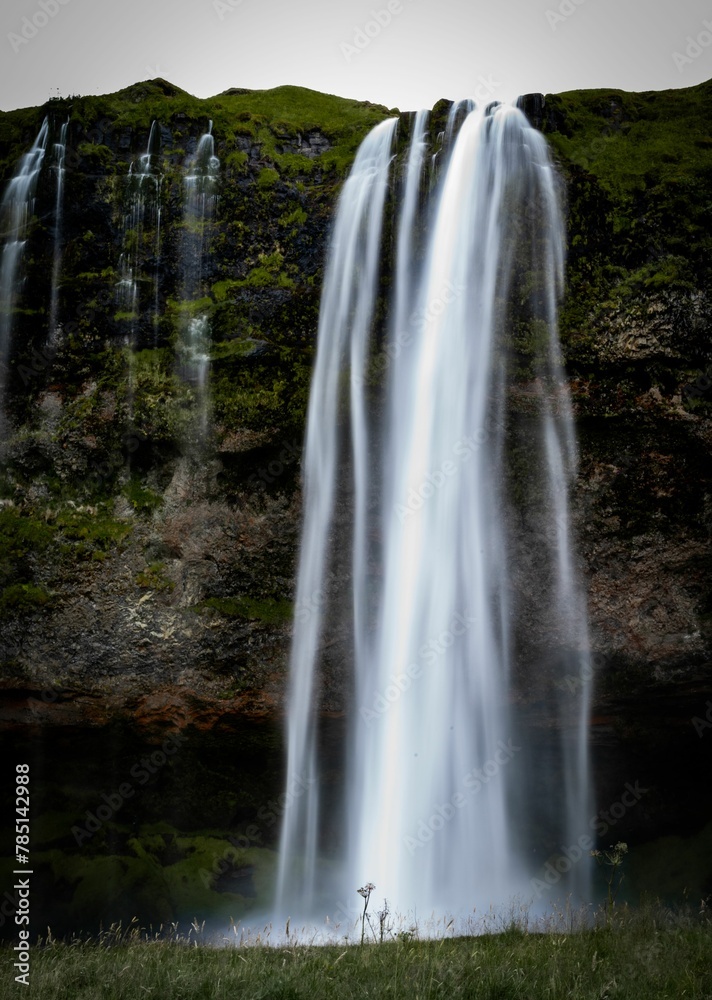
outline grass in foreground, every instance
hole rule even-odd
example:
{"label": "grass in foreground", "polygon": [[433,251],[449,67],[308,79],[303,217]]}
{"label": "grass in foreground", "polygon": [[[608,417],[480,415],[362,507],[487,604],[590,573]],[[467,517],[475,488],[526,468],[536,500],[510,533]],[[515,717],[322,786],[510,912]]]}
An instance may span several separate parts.
{"label": "grass in foreground", "polygon": [[[22,995],[50,1000],[132,1000],[143,997],[177,1000],[231,1000],[238,997],[259,1000],[319,1000],[326,997],[469,998],[492,1000],[555,1000],[559,998],[647,1000],[709,1000],[712,996],[712,923],[706,916],[651,909],[619,912],[606,926],[573,933],[558,931],[537,934],[514,926],[498,934],[419,941],[407,935],[383,944],[222,947],[199,945],[191,935],[181,940],[142,940],[139,933],[105,935],[103,942],[50,943],[31,949],[31,985]],[[15,983],[10,949],[6,945],[0,956],[0,997],[16,996],[22,987]]]}

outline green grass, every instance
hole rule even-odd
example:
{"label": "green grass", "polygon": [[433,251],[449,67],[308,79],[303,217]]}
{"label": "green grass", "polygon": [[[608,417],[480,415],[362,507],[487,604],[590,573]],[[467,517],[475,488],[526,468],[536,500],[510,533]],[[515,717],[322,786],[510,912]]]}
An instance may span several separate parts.
{"label": "green grass", "polygon": [[211,609],[226,617],[236,617],[251,620],[256,620],[275,625],[283,624],[292,620],[293,612],[293,607],[291,603],[283,600],[279,601],[265,599],[261,600],[246,597],[238,597],[234,598],[210,598],[198,605],[198,610]]}
{"label": "green grass", "polygon": [[[0,159],[0,176],[11,171],[26,142],[27,133],[38,128],[48,108],[56,114],[67,112],[72,122],[89,129],[101,117],[108,117],[117,128],[126,127],[147,132],[154,118],[166,124],[179,115],[203,127],[212,118],[217,142],[225,140],[229,149],[236,136],[253,136],[282,174],[312,173],[313,163],[304,155],[279,152],[282,141],[317,129],[328,138],[332,146],[318,157],[321,167],[341,175],[348,169],[358,145],[368,131],[391,113],[385,107],[326,94],[300,87],[282,86],[267,90],[234,90],[206,99],[199,99],[164,80],[156,79],[139,83],[112,94],[79,96],[67,101],[55,101],[40,108],[20,109],[0,114],[0,142],[6,142],[7,155]],[[103,169],[114,169],[102,147],[84,143],[79,151]],[[244,165],[243,153],[231,149],[229,166],[234,169]],[[171,150],[172,155],[180,152],[176,147]]]}
{"label": "green grass", "polygon": [[[288,946],[270,947],[268,935],[257,935],[251,947],[241,947],[237,932],[226,948],[207,944],[197,923],[184,936],[171,940],[143,937],[136,927],[127,933],[115,926],[96,943],[77,940],[31,948],[30,988],[23,995],[50,1000],[132,1000],[140,996],[167,1000],[232,1000],[237,997],[270,1000],[386,998],[470,1000],[615,1000],[708,1000],[712,995],[712,924],[694,916],[652,911],[623,913],[614,925],[570,934],[555,928],[547,933],[531,933],[513,926],[497,934],[420,940],[407,933],[381,944],[317,946],[291,939]],[[9,996],[13,986],[12,953],[6,945],[0,954],[1,974]]]}

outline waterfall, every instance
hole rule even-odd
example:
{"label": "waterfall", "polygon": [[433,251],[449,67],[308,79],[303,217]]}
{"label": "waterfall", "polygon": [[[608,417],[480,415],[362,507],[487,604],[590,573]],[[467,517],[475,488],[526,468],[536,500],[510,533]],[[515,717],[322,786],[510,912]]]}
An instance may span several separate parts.
{"label": "waterfall", "polygon": [[53,159],[52,168],[55,174],[56,186],[55,209],[55,223],[53,257],[48,332],[50,343],[56,338],[58,314],[59,281],[61,276],[62,256],[62,232],[64,189],[66,149],[68,126],[69,122],[65,122],[61,127],[59,141],[53,145]]}
{"label": "waterfall", "polygon": [[431,187],[437,180],[439,173],[443,168],[452,150],[454,140],[463,121],[475,108],[475,101],[471,98],[463,98],[452,102],[449,110],[445,128],[437,137],[437,147],[431,158]]}
{"label": "waterfall", "polygon": [[[317,653],[322,631],[321,595],[325,588],[329,564],[328,541],[333,518],[339,457],[338,420],[341,371],[350,358],[352,386],[363,379],[368,333],[371,327],[376,298],[381,231],[396,120],[391,118],[375,127],[361,145],[339,200],[327,266],[319,320],[318,349],[309,406],[304,474],[304,518],[296,599],[297,619],[291,657],[291,689],[288,732],[288,789],[308,788],[285,813],[282,830],[278,882],[278,908],[283,910],[298,904],[308,914],[316,904],[319,802],[318,762],[316,741]],[[354,420],[355,433],[363,429],[361,411]]]}
{"label": "waterfall", "polygon": [[443,143],[446,150],[450,149],[461,125],[464,120],[475,108],[475,101],[471,98],[463,98],[453,102],[449,111],[445,130]]}
{"label": "waterfall", "polygon": [[0,235],[3,240],[2,257],[0,261],[0,432],[4,431],[6,370],[12,341],[14,311],[19,301],[23,282],[22,259],[31,220],[34,212],[35,192],[47,145],[49,130],[49,121],[45,118],[31,149],[21,159],[15,174],[9,183],[0,204]]}
{"label": "waterfall", "polygon": [[[424,113],[413,127],[397,225],[395,285],[385,334],[377,325],[382,240],[395,121],[380,123],[363,142],[339,201],[324,283],[304,459],[304,511],[291,665],[286,802],[280,846],[277,910],[297,918],[349,910],[357,888],[369,880],[398,912],[466,914],[533,898],[532,886],[550,852],[573,844],[589,830],[590,802],[587,747],[588,688],[582,681],[577,697],[561,696],[561,680],[573,672],[587,678],[588,639],[584,596],[575,573],[568,492],[576,472],[576,444],[557,331],[557,305],[563,290],[564,244],[556,178],[544,139],[515,107],[495,105],[452,110],[452,147],[423,210],[427,242],[420,261],[414,222],[422,190],[427,189]],[[319,705],[325,673],[333,668],[325,651],[340,615],[351,621],[353,678],[342,810],[324,804],[326,762],[318,742]],[[588,898],[590,867],[582,852],[556,888],[582,902]],[[551,744],[544,762],[527,713],[527,698],[545,702]],[[382,340],[388,359],[380,404],[368,377]],[[347,608],[333,571],[350,551],[350,595]],[[338,831],[336,848],[327,844],[326,826]]]}
{"label": "waterfall", "polygon": [[[123,248],[119,263],[119,280],[117,284],[117,303],[131,326],[126,343],[134,346],[136,327],[141,307],[139,292],[139,284],[142,279],[142,269],[153,259],[153,317],[154,335],[160,314],[158,298],[161,242],[161,197],[163,176],[160,167],[160,127],[157,121],[152,121],[146,152],[139,157],[138,165],[130,164],[126,187],[127,210],[124,217],[123,232]],[[145,229],[149,229],[149,241],[145,236]],[[154,234],[150,239],[151,228]]]}
{"label": "waterfall", "polygon": [[183,246],[183,300],[186,311],[181,320],[181,338],[178,345],[178,363],[180,374],[193,388],[195,396],[195,424],[189,437],[197,437],[198,442],[204,441],[209,425],[209,399],[208,382],[210,359],[210,319],[205,313],[189,314],[190,303],[203,295],[203,277],[206,243],[206,232],[216,213],[218,200],[220,161],[216,155],[211,121],[206,132],[200,138],[195,155],[189,160],[184,181]]}

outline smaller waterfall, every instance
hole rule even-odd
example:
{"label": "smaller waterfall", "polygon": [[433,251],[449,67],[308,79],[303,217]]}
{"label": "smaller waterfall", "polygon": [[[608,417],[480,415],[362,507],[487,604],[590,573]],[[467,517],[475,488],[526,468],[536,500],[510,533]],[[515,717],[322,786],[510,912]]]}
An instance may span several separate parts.
{"label": "smaller waterfall", "polygon": [[211,120],[207,132],[200,137],[194,156],[188,161],[184,185],[183,241],[183,297],[186,313],[181,322],[181,336],[178,347],[178,366],[180,375],[193,389],[195,401],[195,420],[187,435],[189,439],[197,438],[198,442],[204,441],[209,426],[209,398],[208,383],[210,359],[210,324],[207,314],[189,313],[191,303],[203,295],[203,276],[207,238],[210,226],[216,214],[218,200],[220,162],[216,154]]}
{"label": "smaller waterfall", "polygon": [[463,98],[453,102],[448,115],[444,138],[444,145],[446,149],[450,149],[457,134],[464,120],[475,108],[475,101],[471,98]]}
{"label": "smaller waterfall", "polygon": [[14,177],[10,181],[0,204],[0,236],[4,242],[0,264],[0,432],[4,423],[4,397],[6,369],[12,339],[14,311],[20,298],[23,279],[21,265],[30,224],[33,216],[36,189],[48,142],[49,124],[46,117],[31,148],[21,159]]}
{"label": "smaller waterfall", "polygon": [[471,98],[462,98],[452,102],[444,130],[437,135],[437,148],[431,158],[431,188],[437,184],[439,170],[444,169],[451,153],[460,128],[466,118],[476,108],[476,102]]}
{"label": "smaller waterfall", "polygon": [[411,318],[409,311],[411,306],[415,276],[413,260],[414,254],[414,230],[421,192],[421,181],[427,153],[427,130],[430,114],[429,110],[419,110],[415,116],[409,154],[405,174],[405,184],[398,231],[396,268],[395,303],[392,337],[392,351],[397,351],[408,336]]}
{"label": "smaller waterfall", "polygon": [[49,319],[48,326],[49,342],[53,343],[56,338],[57,331],[59,284],[61,275],[62,259],[62,233],[65,169],[66,149],[68,129],[68,121],[61,126],[59,141],[53,145],[53,156],[52,169],[55,173],[56,185],[54,242]]}
{"label": "smaller waterfall", "polygon": [[[155,120],[151,127],[147,149],[139,158],[137,168],[132,162],[127,180],[127,211],[124,218],[123,248],[119,263],[119,280],[117,284],[117,302],[130,324],[130,331],[126,343],[134,344],[136,324],[141,310],[139,287],[143,268],[150,265],[149,255],[153,256],[153,322],[155,328],[159,315],[158,298],[161,238],[161,197],[163,176],[160,169],[160,126]],[[146,231],[153,229],[150,254],[146,252]]]}

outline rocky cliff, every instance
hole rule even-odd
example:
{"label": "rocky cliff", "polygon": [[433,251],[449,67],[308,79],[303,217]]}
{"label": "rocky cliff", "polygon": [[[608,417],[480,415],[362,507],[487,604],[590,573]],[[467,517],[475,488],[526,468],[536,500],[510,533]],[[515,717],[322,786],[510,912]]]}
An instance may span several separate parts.
{"label": "rocky cliff", "polygon": [[[69,122],[56,329],[50,337],[56,182],[49,168],[41,176],[24,258],[26,277],[16,310],[4,389],[9,426],[0,473],[0,660],[6,727],[42,722],[89,726],[126,716],[147,727],[178,723],[208,730],[234,715],[275,718],[284,707],[300,509],[300,453],[329,227],[339,190],[360,140],[377,121],[400,112],[287,87],[265,92],[234,90],[202,102],[159,79],[104,97],[77,97],[0,116],[0,180],[7,182],[47,116],[53,138]],[[639,832],[688,831],[710,818],[709,808],[689,796],[709,764],[711,737],[693,721],[704,717],[711,684],[710,452],[712,445],[712,298],[712,88],[712,83],[682,91],[638,94],[602,90],[523,98],[523,111],[548,137],[559,169],[568,222],[568,266],[561,332],[579,432],[580,474],[573,501],[581,564],[588,585],[595,672],[594,742],[600,759],[599,799],[612,802],[619,782],[645,775],[665,791],[640,812]],[[206,243],[198,293],[185,297],[184,175],[210,120],[220,165],[218,207]],[[210,323],[210,432],[195,436],[196,386],[182,376],[175,356],[188,322],[200,312]],[[155,120],[161,128],[156,160],[160,222],[131,225],[130,184]],[[324,711],[340,714],[345,707],[337,634],[324,694]],[[116,295],[127,255],[134,255],[135,305],[128,311]],[[530,358],[522,343],[512,404],[525,410]],[[431,139],[435,149],[450,102],[442,101],[432,110]],[[408,140],[411,117],[402,113],[398,144]],[[386,364],[373,368],[374,397]],[[687,757],[682,775],[674,763],[680,751]]]}

